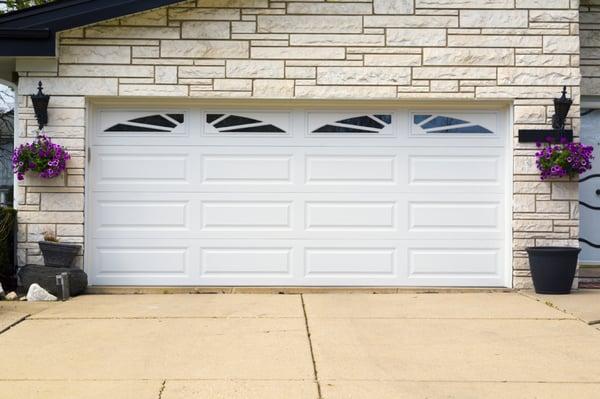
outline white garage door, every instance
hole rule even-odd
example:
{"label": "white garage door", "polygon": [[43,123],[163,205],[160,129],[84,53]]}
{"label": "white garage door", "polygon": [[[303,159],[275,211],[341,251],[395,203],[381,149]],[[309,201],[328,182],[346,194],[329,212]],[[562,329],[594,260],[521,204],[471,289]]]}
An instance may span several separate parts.
{"label": "white garage door", "polygon": [[463,111],[436,109],[346,111],[328,110],[174,109],[98,109],[94,114],[88,202],[88,251],[86,260],[93,285],[216,285],[507,286],[506,231],[506,118],[503,112],[484,110]]}

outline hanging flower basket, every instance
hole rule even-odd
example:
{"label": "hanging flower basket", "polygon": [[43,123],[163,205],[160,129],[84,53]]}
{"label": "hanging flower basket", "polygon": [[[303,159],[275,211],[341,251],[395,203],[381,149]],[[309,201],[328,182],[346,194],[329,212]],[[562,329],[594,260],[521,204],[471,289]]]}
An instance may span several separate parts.
{"label": "hanging flower basket", "polygon": [[64,147],[53,143],[50,138],[44,135],[40,135],[31,143],[21,145],[14,150],[12,161],[14,173],[17,175],[18,180],[24,180],[26,172],[33,172],[43,179],[51,179],[60,176],[66,168],[66,163],[71,157]]}
{"label": "hanging flower basket", "polygon": [[568,176],[572,178],[589,170],[592,168],[591,160],[593,159],[593,147],[584,145],[580,143],[569,143],[563,138],[559,144],[554,143],[553,138],[548,137],[544,143],[537,143],[539,150],[536,154],[536,164],[542,180],[554,179]]}

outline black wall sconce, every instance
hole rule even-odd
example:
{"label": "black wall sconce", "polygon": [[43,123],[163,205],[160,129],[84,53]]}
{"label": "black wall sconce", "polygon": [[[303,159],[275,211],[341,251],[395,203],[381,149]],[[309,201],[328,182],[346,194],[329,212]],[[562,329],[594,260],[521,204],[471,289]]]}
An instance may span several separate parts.
{"label": "black wall sconce", "polygon": [[39,129],[42,130],[44,126],[48,124],[48,108],[50,96],[43,93],[43,88],[41,80],[38,87],[38,93],[30,96],[33,104],[33,105],[37,121],[38,121]]}
{"label": "black wall sconce", "polygon": [[573,142],[573,130],[569,130],[565,129],[566,119],[573,101],[571,98],[567,98],[567,92],[566,87],[564,85],[561,98],[554,98],[554,103],[555,113],[552,118],[552,125],[553,129],[523,129],[519,130],[519,142],[524,143],[529,143],[544,142],[546,138],[551,137],[557,142],[564,138],[569,142]]}

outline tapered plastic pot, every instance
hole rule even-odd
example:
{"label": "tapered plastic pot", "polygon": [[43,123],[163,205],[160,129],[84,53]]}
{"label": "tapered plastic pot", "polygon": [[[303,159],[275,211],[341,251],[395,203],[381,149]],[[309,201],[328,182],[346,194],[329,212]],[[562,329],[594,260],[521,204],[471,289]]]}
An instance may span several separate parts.
{"label": "tapered plastic pot", "polygon": [[577,266],[578,256],[581,249],[573,247],[532,247],[527,249],[531,273],[534,286],[536,293],[543,294],[569,294],[571,290]]}
{"label": "tapered plastic pot", "polygon": [[73,262],[75,258],[79,253],[82,245],[74,244],[60,243],[44,241],[39,242],[39,246],[43,256],[45,266],[52,267],[61,267],[68,268],[72,267]]}

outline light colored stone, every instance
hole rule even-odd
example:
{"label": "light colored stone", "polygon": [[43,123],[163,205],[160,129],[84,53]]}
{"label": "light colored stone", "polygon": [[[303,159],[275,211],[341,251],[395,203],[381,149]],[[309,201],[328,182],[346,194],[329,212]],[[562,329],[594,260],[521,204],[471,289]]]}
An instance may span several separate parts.
{"label": "light colored stone", "polygon": [[86,63],[109,64],[126,64],[130,63],[131,57],[131,52],[130,47],[122,46],[79,46],[69,45],[67,46],[61,46],[59,53],[61,63]]}
{"label": "light colored stone", "polygon": [[230,23],[222,21],[187,21],[182,23],[182,38],[187,39],[226,39],[230,37]]}
{"label": "light colored stone", "polygon": [[364,26],[367,28],[388,28],[386,27],[409,28],[416,27],[429,28],[458,27],[458,17],[454,16],[388,16],[380,15],[378,16],[364,16]]}
{"label": "light colored stone", "polygon": [[373,0],[373,8],[375,14],[413,14],[414,10],[414,0]]}
{"label": "light colored stone", "polygon": [[[55,95],[117,95],[118,89],[118,80],[115,78],[73,78],[63,77],[59,78],[51,77],[43,77],[43,83],[45,92]],[[32,92],[39,82],[39,78],[23,77],[19,79],[19,91],[27,93]]]}
{"label": "light colored stone", "polygon": [[521,232],[549,232],[553,231],[553,220],[513,220],[513,230]]}
{"label": "light colored stone", "polygon": [[290,98],[294,96],[294,81],[292,80],[259,79],[254,82],[253,89],[253,96],[257,97],[266,98]]}
{"label": "light colored stone", "polygon": [[176,66],[155,66],[155,82],[159,84],[176,84],[178,80],[178,70]]}
{"label": "light colored stone", "polygon": [[234,8],[267,8],[269,3],[268,0],[203,0],[202,6],[211,7],[220,7],[227,8],[225,7]]}
{"label": "light colored stone", "polygon": [[47,224],[45,223],[83,223],[83,212],[50,212],[28,211],[20,211],[18,214],[19,223]]}
{"label": "light colored stone", "polygon": [[131,25],[154,26],[167,26],[167,8],[159,9],[141,13],[131,16],[122,18],[120,21],[122,25]]}
{"label": "light colored stone", "polygon": [[448,37],[448,47],[479,47],[483,48],[488,47],[496,48],[494,47],[542,47],[542,36],[521,36],[517,35],[513,36],[487,35],[465,35],[459,34],[455,35],[451,34]]}
{"label": "light colored stone", "polygon": [[158,58],[160,55],[160,48],[157,46],[136,46],[132,47],[132,57],[137,58]]}
{"label": "light colored stone", "polygon": [[516,66],[570,66],[570,55],[558,55],[554,54],[550,55],[544,54],[517,54],[515,57]]}
{"label": "light colored stone", "polygon": [[84,198],[83,194],[52,193],[42,193],[41,198],[41,211],[83,211],[84,207]]}
{"label": "light colored stone", "polygon": [[546,107],[542,106],[514,106],[514,118],[516,123],[544,123],[546,120]]}
{"label": "light colored stone", "polygon": [[496,77],[496,69],[489,67],[417,67],[413,69],[413,78],[416,79],[492,79]]}
{"label": "light colored stone", "polygon": [[228,78],[284,78],[284,61],[256,60],[228,60],[226,66],[226,73]]}
{"label": "light colored stone", "polygon": [[84,235],[84,226],[81,224],[60,224],[56,226],[56,232],[57,236],[70,236],[75,237]]}
{"label": "light colored stone", "polygon": [[421,56],[417,54],[364,54],[364,62],[365,66],[417,66],[421,65]]}
{"label": "light colored stone", "polygon": [[514,194],[513,197],[513,212],[536,212],[536,204],[535,195]]}
{"label": "light colored stone", "polygon": [[385,44],[384,35],[369,35],[347,34],[343,35],[327,34],[292,34],[290,37],[290,45],[295,46],[299,45],[332,46],[382,46]]}
{"label": "light colored stone", "polygon": [[[157,85],[147,84],[143,85],[139,84],[123,84],[119,86],[119,94],[125,96],[159,96],[180,97],[188,95],[188,87],[184,85]],[[78,181],[72,180],[68,185],[79,185],[83,186],[83,181]]]}
{"label": "light colored stone", "polygon": [[244,41],[224,40],[163,40],[161,43],[161,57],[168,57],[193,58],[247,58],[249,54],[249,43]]}
{"label": "light colored stone", "polygon": [[213,88],[218,91],[222,90],[231,91],[248,91],[252,90],[252,79],[214,79],[213,84]]}
{"label": "light colored stone", "polygon": [[317,70],[317,82],[320,84],[336,84],[359,85],[384,85],[388,84],[397,85],[405,85],[410,83],[410,68],[398,67],[319,67]]}
{"label": "light colored stone", "polygon": [[15,292],[10,292],[4,296],[4,299],[7,301],[17,301],[19,298],[17,293]]}
{"label": "light colored stone", "polygon": [[486,48],[423,48],[423,65],[512,65],[514,61],[514,49]]}
{"label": "light colored stone", "polygon": [[574,54],[578,54],[580,45],[579,42],[579,37],[575,36],[543,36],[543,49],[545,53]]}
{"label": "light colored stone", "polygon": [[514,68],[506,67],[498,68],[498,83],[502,85],[544,86],[553,85],[559,86],[566,85],[578,85],[580,77],[579,69],[575,68],[524,68],[520,67]]}
{"label": "light colored stone", "polygon": [[496,8],[511,9],[514,5],[514,0],[415,0],[417,8],[449,9],[454,8],[466,9],[473,8],[477,9],[481,8],[485,9]]}
{"label": "light colored stone", "polygon": [[179,38],[180,32],[179,27],[137,27],[115,26],[93,26],[85,29],[86,37],[91,38],[140,39],[174,39]]}
{"label": "light colored stone", "polygon": [[329,14],[350,15],[357,15],[372,14],[372,6],[368,3],[361,3],[357,2],[353,3],[335,2],[290,2],[287,6],[287,14],[304,14],[325,15]]}
{"label": "light colored stone", "polygon": [[528,15],[527,11],[515,10],[463,10],[460,14],[460,27],[487,28],[511,28],[528,27]]}
{"label": "light colored stone", "polygon": [[563,10],[530,10],[529,14],[531,22],[578,22],[579,11],[575,10],[569,10],[571,11]]}
{"label": "light colored stone", "polygon": [[251,58],[258,59],[322,59],[326,60],[345,59],[345,49],[338,47],[252,47],[251,52]]}
{"label": "light colored stone", "polygon": [[289,67],[285,68],[285,78],[294,79],[314,79],[316,76],[316,68],[312,67]]}
{"label": "light colored stone", "polygon": [[516,8],[547,8],[551,9],[560,8],[570,8],[569,0],[516,0]]}
{"label": "light colored stone", "polygon": [[215,8],[169,8],[169,19],[172,20],[240,20],[240,9]]}
{"label": "light colored stone", "polygon": [[220,66],[183,66],[179,68],[179,77],[182,79],[192,79],[215,78],[221,78],[225,76],[225,69]]}
{"label": "light colored stone", "polygon": [[459,87],[459,82],[456,80],[432,80],[430,83],[430,88],[432,92],[454,92],[458,91]]}
{"label": "light colored stone", "polygon": [[86,77],[154,77],[154,70],[153,66],[125,65],[85,65],[60,65],[60,75],[67,77],[71,76]]}
{"label": "light colored stone", "polygon": [[342,99],[346,98],[357,99],[385,99],[396,98],[397,92],[396,88],[391,86],[341,86],[334,85],[330,86],[296,86],[296,97],[300,98],[321,99]]}
{"label": "light colored stone", "polygon": [[515,156],[514,159],[514,173],[517,174],[533,175],[539,173],[535,163],[535,158],[531,156]]}
{"label": "light colored stone", "polygon": [[273,15],[259,15],[257,21],[257,31],[264,33],[362,33],[362,18],[359,16],[331,16],[327,15],[313,16],[315,15],[307,16],[301,15],[297,16]]}
{"label": "light colored stone", "polygon": [[386,42],[388,46],[418,47],[425,46],[446,46],[446,30],[442,29],[387,29],[387,35]]}

